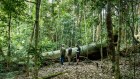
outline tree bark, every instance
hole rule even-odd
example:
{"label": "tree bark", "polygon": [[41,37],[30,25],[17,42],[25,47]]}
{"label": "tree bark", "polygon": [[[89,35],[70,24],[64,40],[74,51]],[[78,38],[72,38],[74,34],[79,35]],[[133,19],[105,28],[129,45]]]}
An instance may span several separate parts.
{"label": "tree bark", "polygon": [[99,41],[100,40],[101,32],[101,13],[98,14],[99,20],[99,22],[97,23],[96,36],[96,41]]}
{"label": "tree bark", "polygon": [[108,44],[108,49],[107,50],[110,55],[111,55],[112,67],[112,69],[113,73],[115,69],[114,65],[115,61],[115,51],[114,42],[113,29],[112,24],[111,11],[111,2],[108,0],[107,3],[107,9],[106,22],[107,31],[108,35],[107,34]]}
{"label": "tree bark", "polygon": [[122,22],[121,24],[122,20],[122,17],[121,19],[122,14],[121,7],[122,0],[117,1],[119,2],[119,10],[120,8],[119,15],[119,27],[118,31],[119,29],[118,34],[118,38],[116,50],[116,59],[115,72],[115,79],[120,79],[120,69],[119,64],[120,54],[120,50],[121,36],[121,32]]}
{"label": "tree bark", "polygon": [[34,73],[35,79],[38,79],[38,73],[39,63],[38,65],[39,59],[39,54],[38,49],[39,35],[39,13],[41,0],[36,0],[36,14],[35,27],[36,27],[35,30],[35,75]]}
{"label": "tree bark", "polygon": [[9,70],[10,60],[11,54],[11,50],[10,52],[11,48],[11,17],[12,19],[11,13],[9,13],[9,17],[8,30],[8,52],[7,57],[8,55],[7,66],[7,70]]}

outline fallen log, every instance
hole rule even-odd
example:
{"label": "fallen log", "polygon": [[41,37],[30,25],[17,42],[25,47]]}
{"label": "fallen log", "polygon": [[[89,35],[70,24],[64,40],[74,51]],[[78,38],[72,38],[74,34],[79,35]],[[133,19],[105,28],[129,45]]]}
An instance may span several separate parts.
{"label": "fallen log", "polygon": [[[82,46],[80,46],[80,47],[82,51],[80,56],[83,57],[93,60],[100,59],[101,58],[101,54],[100,49],[101,51],[101,46],[102,44],[103,55],[103,57],[106,57],[107,55],[107,42],[104,41],[101,45],[100,43],[94,43]],[[46,59],[50,59],[58,61],[58,60],[60,57],[60,50],[55,50],[57,51],[46,52],[42,53],[42,56]],[[128,56],[129,52],[136,52],[137,49],[137,53],[140,51],[138,51],[140,47],[140,44],[137,45],[131,46],[126,48],[122,48],[122,50],[120,50],[120,55],[123,56]],[[76,55],[77,48],[75,47],[73,48],[72,49],[72,57],[74,58]],[[68,51],[68,49],[65,50]]]}
{"label": "fallen log", "polygon": [[[107,44],[105,41],[103,44],[94,43],[82,46],[80,46],[81,50],[82,50],[80,55],[83,56],[84,56],[90,59],[100,59],[101,58],[100,53],[101,46],[102,44],[103,51],[103,56],[106,56],[107,54],[107,49],[106,51]],[[42,53],[42,56],[46,58],[56,59],[60,58],[60,50],[55,50],[57,51],[54,51]],[[75,57],[76,55],[77,48],[75,47],[73,48],[72,49],[72,57]],[[67,50],[66,48],[66,56],[67,54],[68,48]]]}

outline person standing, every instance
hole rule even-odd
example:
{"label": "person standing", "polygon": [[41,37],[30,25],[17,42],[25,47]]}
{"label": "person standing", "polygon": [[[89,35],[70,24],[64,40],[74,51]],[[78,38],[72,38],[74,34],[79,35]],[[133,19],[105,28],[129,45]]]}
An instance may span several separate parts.
{"label": "person standing", "polygon": [[78,65],[80,57],[81,49],[79,45],[75,46],[77,47],[76,56],[76,61]]}
{"label": "person standing", "polygon": [[71,46],[69,46],[68,51],[67,58],[68,56],[68,61],[69,65],[70,65],[72,53],[72,49]]}
{"label": "person standing", "polygon": [[61,63],[63,66],[65,56],[66,50],[64,46],[64,44],[63,44],[60,50],[61,57],[60,58]]}

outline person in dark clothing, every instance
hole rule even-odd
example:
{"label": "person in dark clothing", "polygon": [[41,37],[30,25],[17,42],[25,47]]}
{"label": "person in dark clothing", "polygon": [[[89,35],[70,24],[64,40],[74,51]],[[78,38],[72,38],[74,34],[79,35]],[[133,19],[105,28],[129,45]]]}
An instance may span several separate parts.
{"label": "person in dark clothing", "polygon": [[60,50],[61,56],[60,60],[62,65],[63,65],[65,56],[66,50],[64,46],[63,44]]}
{"label": "person in dark clothing", "polygon": [[68,53],[67,55],[69,64],[70,65],[71,60],[72,50],[71,46],[69,46]]}
{"label": "person in dark clothing", "polygon": [[76,59],[77,65],[79,63],[80,53],[81,53],[81,49],[79,45],[75,46],[77,47],[76,55]]}

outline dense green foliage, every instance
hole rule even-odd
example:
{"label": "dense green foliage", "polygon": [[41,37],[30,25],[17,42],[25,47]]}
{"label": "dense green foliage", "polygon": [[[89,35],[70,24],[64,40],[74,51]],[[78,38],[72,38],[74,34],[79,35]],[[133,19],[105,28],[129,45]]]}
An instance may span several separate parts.
{"label": "dense green foliage", "polygon": [[[66,47],[70,46],[75,47],[76,44],[83,45],[87,45],[91,43],[95,43],[104,41],[108,39],[107,36],[108,32],[106,27],[107,17],[106,19],[107,12],[107,8],[108,2],[110,2],[111,14],[112,22],[113,34],[117,34],[119,32],[119,28],[121,28],[122,29],[120,35],[121,39],[120,43],[122,49],[123,48],[127,46],[127,44],[131,44],[130,45],[138,43],[138,40],[133,36],[139,34],[140,11],[139,5],[140,7],[140,1],[134,0],[79,0],[42,0],[41,3],[40,8],[39,33],[39,37],[38,46],[36,51],[35,50],[35,41],[34,43],[35,37],[35,23],[36,17],[35,19],[36,9],[36,0],[0,0],[0,61],[4,61],[7,60],[8,53],[10,50],[11,57],[11,61],[26,62],[28,62],[27,57],[34,61],[34,56],[32,56],[36,53],[34,52],[38,51],[40,56],[39,56],[41,59],[41,53],[50,51],[59,50],[61,45],[65,44]],[[11,30],[9,32],[9,26]],[[28,61],[31,62],[33,61]]]}
{"label": "dense green foliage", "polygon": [[[92,42],[97,42],[96,39],[96,34],[97,26],[101,24],[102,36],[102,40],[106,39],[106,34],[107,34],[105,26],[105,10],[107,1],[105,0],[95,0],[97,1],[89,0],[69,0],[61,1],[57,0],[52,2],[50,1],[42,0],[41,6],[40,17],[40,21],[39,48],[41,48],[43,52],[48,51],[59,49],[61,44],[66,44],[66,46],[70,46],[68,45],[74,46],[77,44],[83,45],[88,44]],[[32,31],[34,26],[35,14],[34,16],[35,10],[35,3],[33,2],[28,2],[24,0],[2,0],[4,1],[0,1],[0,11],[0,35],[0,47],[5,51],[3,52],[6,56],[7,47],[8,43],[7,41],[8,39],[7,32],[8,34],[7,27],[9,19],[9,15],[10,13],[12,17],[11,30],[11,51],[13,55],[18,55],[19,53],[22,57],[26,55],[26,50],[28,47],[32,33]],[[117,23],[118,19],[118,11],[122,9],[124,18],[123,16],[124,23],[128,24],[130,24],[126,22],[131,22],[131,20],[127,19],[133,15],[127,16],[127,15],[131,14],[131,2],[123,0],[122,6],[123,5],[127,6],[125,7],[121,6],[123,7],[119,10],[119,5],[116,0],[112,0],[112,7],[113,5],[112,12],[113,17],[112,15],[114,29],[117,29],[118,25]],[[135,17],[136,18],[135,22],[138,22],[139,18]],[[129,30],[130,29],[126,27],[122,27],[123,29],[127,29]],[[134,2],[134,4],[138,4],[138,2]],[[129,20],[130,21],[124,22],[127,20]],[[100,14],[102,15],[100,18]],[[138,6],[134,7],[137,8]]]}

